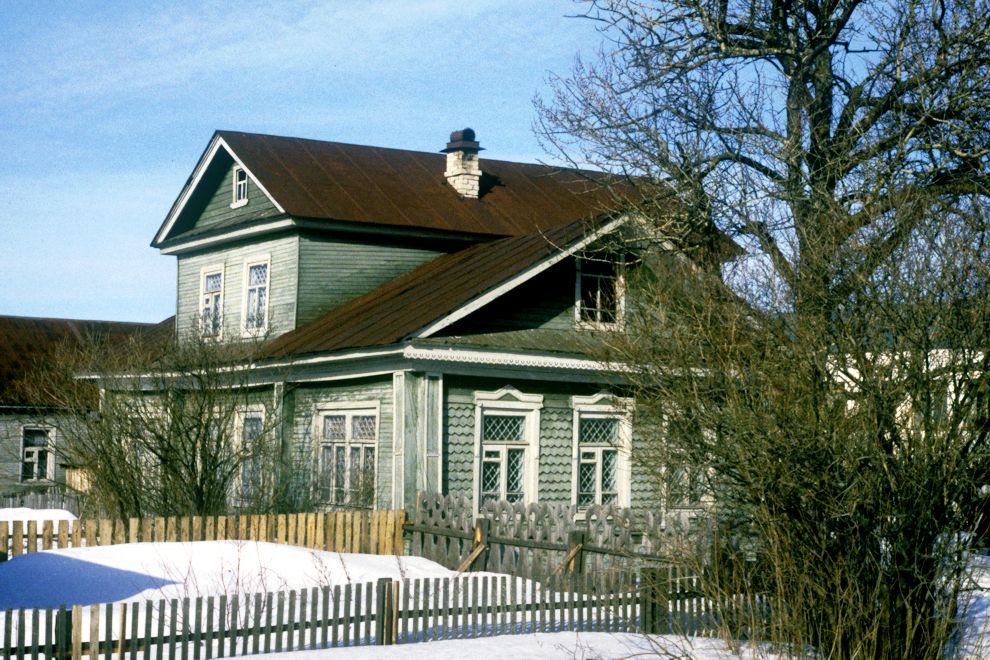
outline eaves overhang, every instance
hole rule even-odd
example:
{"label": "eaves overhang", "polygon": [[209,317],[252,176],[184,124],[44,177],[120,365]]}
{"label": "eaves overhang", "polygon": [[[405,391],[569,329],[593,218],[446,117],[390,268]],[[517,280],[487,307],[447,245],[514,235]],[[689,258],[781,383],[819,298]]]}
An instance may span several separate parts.
{"label": "eaves overhang", "polygon": [[[407,342],[399,345],[342,351],[323,355],[305,355],[232,365],[226,369],[236,386],[254,387],[280,383],[299,384],[372,377],[402,371],[417,371],[484,376],[511,374],[515,377],[538,380],[619,381],[628,370],[625,365],[605,362],[588,356],[550,352],[520,351],[426,345]],[[125,380],[151,381],[152,374],[133,373],[117,376]],[[81,378],[99,379],[93,373]],[[155,373],[154,379],[158,380],[164,375]]]}

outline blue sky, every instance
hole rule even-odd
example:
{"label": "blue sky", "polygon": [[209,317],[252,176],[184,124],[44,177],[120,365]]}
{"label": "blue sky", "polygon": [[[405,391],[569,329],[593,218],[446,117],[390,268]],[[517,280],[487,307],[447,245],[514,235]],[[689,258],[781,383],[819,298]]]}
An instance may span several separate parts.
{"label": "blue sky", "polygon": [[148,245],[215,129],[241,130],[430,151],[442,149],[451,131],[471,125],[490,157],[533,162],[546,158],[533,135],[533,97],[544,90],[548,71],[567,72],[577,54],[592,52],[600,41],[591,21],[565,17],[580,9],[565,0],[426,0],[170,2],[3,0],[0,4],[0,314],[157,322],[175,312],[175,258],[160,255]]}

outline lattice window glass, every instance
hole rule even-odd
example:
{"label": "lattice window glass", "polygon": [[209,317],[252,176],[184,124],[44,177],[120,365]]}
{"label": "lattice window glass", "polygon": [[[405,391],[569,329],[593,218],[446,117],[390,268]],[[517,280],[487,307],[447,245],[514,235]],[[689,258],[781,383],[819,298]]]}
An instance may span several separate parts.
{"label": "lattice window glass", "polygon": [[526,447],[521,445],[526,442],[526,416],[516,414],[500,413],[484,413],[482,417],[482,439],[483,455],[480,473],[480,498],[482,503],[492,500],[506,500],[515,502],[524,500],[526,469]]}
{"label": "lattice window glass", "polygon": [[201,329],[203,336],[216,336],[220,334],[222,319],[222,272],[217,272],[204,274],[202,284],[203,292],[201,310]]}
{"label": "lattice window glass", "polygon": [[267,295],[269,271],[267,262],[248,266],[248,282],[245,319],[245,327],[249,329],[259,329],[265,327],[267,316]]}
{"label": "lattice window glass", "polygon": [[579,421],[579,439],[581,444],[601,444],[614,445],[618,439],[618,428],[619,424],[618,419],[611,417],[592,417],[582,416]]}
{"label": "lattice window glass", "polygon": [[343,441],[346,437],[346,416],[342,415],[326,415],[323,419],[323,436],[324,440],[333,441]]}
{"label": "lattice window glass", "polygon": [[524,449],[520,448],[507,448],[506,473],[505,499],[511,502],[518,502],[523,500],[524,466]]}
{"label": "lattice window glass", "polygon": [[357,415],[352,418],[352,437],[356,440],[374,440],[376,433],[376,417],[372,415]]}
{"label": "lattice window glass", "polygon": [[520,442],[524,440],[524,427],[525,417],[517,415],[507,415],[485,414],[483,418],[482,442]]}
{"label": "lattice window glass", "polygon": [[617,459],[617,450],[603,447],[595,447],[580,450],[578,470],[577,505],[582,506],[587,506],[595,504],[608,504],[616,502],[618,498]]}
{"label": "lattice window glass", "polygon": [[613,450],[604,450],[600,451],[601,461],[600,499],[602,504],[611,504],[617,501],[618,492],[617,485],[617,451]]}
{"label": "lattice window glass", "polygon": [[578,492],[577,503],[580,507],[595,504],[597,487],[597,457],[595,452],[582,452],[579,466],[578,477]]}
{"label": "lattice window glass", "polygon": [[349,411],[322,415],[319,488],[320,495],[325,502],[344,506],[371,507],[374,502],[375,467],[377,434],[377,415],[362,411],[356,412]]}
{"label": "lattice window glass", "polygon": [[241,476],[240,483],[241,497],[245,499],[253,497],[258,493],[262,480],[263,472],[262,459],[260,448],[256,446],[263,429],[263,418],[261,414],[251,413],[244,416],[242,420],[241,439],[243,450],[248,454],[241,464]]}

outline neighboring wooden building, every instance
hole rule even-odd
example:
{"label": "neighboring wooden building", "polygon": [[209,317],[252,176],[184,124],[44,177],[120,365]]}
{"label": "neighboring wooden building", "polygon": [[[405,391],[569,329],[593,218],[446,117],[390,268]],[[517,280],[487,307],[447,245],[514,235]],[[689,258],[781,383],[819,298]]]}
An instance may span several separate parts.
{"label": "neighboring wooden building", "polygon": [[101,339],[112,343],[142,333],[166,331],[173,323],[172,319],[156,324],[4,316],[0,316],[0,494],[9,494],[64,485],[66,476],[65,465],[58,454],[64,440],[59,427],[65,427],[64,411],[60,409],[57,402],[19,386],[19,381],[31,378],[32,372],[57,357],[62,347],[82,347],[87,341]]}
{"label": "neighboring wooden building", "polygon": [[[310,468],[318,498],[327,506],[372,505],[382,508],[411,505],[418,490],[471,495],[476,503],[489,498],[657,507],[651,478],[638,473],[634,450],[639,438],[627,402],[616,398],[607,385],[614,381],[587,346],[600,331],[622,326],[626,275],[622,251],[589,255],[624,219],[607,213],[615,199],[595,182],[602,174],[565,172],[546,166],[481,159],[473,130],[452,133],[445,155],[226,131],[214,135],[151,244],[178,261],[177,329],[180,338],[198,335],[226,340],[266,337],[262,358],[251,367],[255,386],[270,393],[283,415],[283,451]],[[245,412],[248,419],[267,414],[259,409]]]}

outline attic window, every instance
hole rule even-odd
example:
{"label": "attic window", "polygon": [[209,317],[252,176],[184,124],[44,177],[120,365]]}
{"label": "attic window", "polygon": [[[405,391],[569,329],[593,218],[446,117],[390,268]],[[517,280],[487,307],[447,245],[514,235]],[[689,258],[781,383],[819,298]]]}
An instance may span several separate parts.
{"label": "attic window", "polygon": [[234,208],[246,205],[248,201],[247,186],[247,175],[244,169],[239,167],[235,167],[233,175],[233,184],[231,208]]}
{"label": "attic window", "polygon": [[612,254],[599,252],[585,255],[578,259],[576,272],[575,295],[575,315],[577,324],[592,327],[614,327],[622,323],[624,290],[623,265],[622,257]]}

